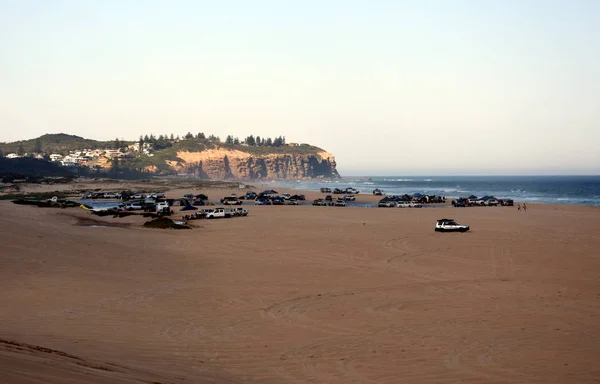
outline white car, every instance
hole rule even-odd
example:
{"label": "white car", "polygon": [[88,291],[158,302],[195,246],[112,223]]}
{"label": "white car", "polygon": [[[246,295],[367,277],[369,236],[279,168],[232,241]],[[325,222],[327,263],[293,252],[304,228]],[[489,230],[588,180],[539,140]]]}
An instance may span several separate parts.
{"label": "white car", "polygon": [[412,201],[399,201],[396,206],[399,208],[422,208],[423,206],[421,203]]}
{"label": "white car", "polygon": [[442,232],[465,232],[471,228],[467,225],[457,223],[454,219],[449,219],[445,218],[437,220],[435,227],[435,231]]}
{"label": "white car", "polygon": [[348,201],[355,201],[356,199],[357,198],[353,195],[345,195],[341,198],[343,198],[343,200]]}

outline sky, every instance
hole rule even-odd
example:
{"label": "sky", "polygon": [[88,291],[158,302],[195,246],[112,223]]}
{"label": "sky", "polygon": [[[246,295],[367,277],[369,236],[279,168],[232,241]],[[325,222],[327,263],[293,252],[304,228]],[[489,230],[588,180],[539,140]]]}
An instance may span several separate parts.
{"label": "sky", "polygon": [[286,136],[287,142],[311,143],[335,154],[341,175],[600,174],[600,0],[523,0],[485,1],[469,0],[370,1],[344,0],[264,1],[139,0],[0,0],[0,142],[34,138],[46,133],[67,133],[100,140],[115,139],[135,140],[144,134],[202,132],[225,138],[228,134],[242,138],[251,134],[266,137]]}

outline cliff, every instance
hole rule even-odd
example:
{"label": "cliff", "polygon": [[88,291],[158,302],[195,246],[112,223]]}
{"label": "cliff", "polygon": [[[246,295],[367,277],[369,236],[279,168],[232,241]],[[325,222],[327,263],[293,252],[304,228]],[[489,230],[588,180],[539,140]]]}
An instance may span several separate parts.
{"label": "cliff", "polygon": [[249,136],[242,141],[229,135],[224,143],[217,137],[211,135],[207,139],[202,132],[195,136],[189,133],[183,138],[161,135],[157,138],[152,135],[143,137],[138,141],[127,141],[116,139],[112,141],[98,141],[67,134],[50,134],[34,139],[9,143],[0,143],[0,156],[10,153],[12,158],[27,155],[56,161],[56,168],[60,164],[70,165],[79,174],[93,173],[95,175],[110,173],[131,177],[134,173],[139,176],[158,175],[189,174],[200,178],[220,180],[230,179],[249,180],[293,180],[311,178],[339,178],[334,155],[320,148],[307,144],[286,144],[283,137],[272,139]]}
{"label": "cliff", "polygon": [[292,180],[310,178],[339,178],[336,166],[335,158],[331,153],[320,151],[313,153],[273,153],[256,155],[242,150],[219,148],[205,150],[200,152],[178,151],[177,156],[178,160],[167,160],[167,164],[178,173],[187,173],[197,177],[222,180],[227,179],[287,179]]}

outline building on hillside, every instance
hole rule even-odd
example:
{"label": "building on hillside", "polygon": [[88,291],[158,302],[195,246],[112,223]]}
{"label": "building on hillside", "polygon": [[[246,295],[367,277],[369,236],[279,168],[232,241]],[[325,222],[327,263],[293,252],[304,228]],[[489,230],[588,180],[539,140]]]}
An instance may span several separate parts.
{"label": "building on hillside", "polygon": [[52,154],[48,157],[50,157],[50,161],[54,162],[61,161],[63,158],[63,156],[59,154]]}

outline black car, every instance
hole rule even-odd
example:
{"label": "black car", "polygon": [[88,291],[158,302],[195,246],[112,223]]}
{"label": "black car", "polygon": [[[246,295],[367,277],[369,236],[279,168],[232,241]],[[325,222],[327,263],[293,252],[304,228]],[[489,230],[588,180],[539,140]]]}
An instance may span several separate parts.
{"label": "black car", "polygon": [[452,201],[452,205],[455,207],[466,207],[467,203],[467,200],[460,198]]}

